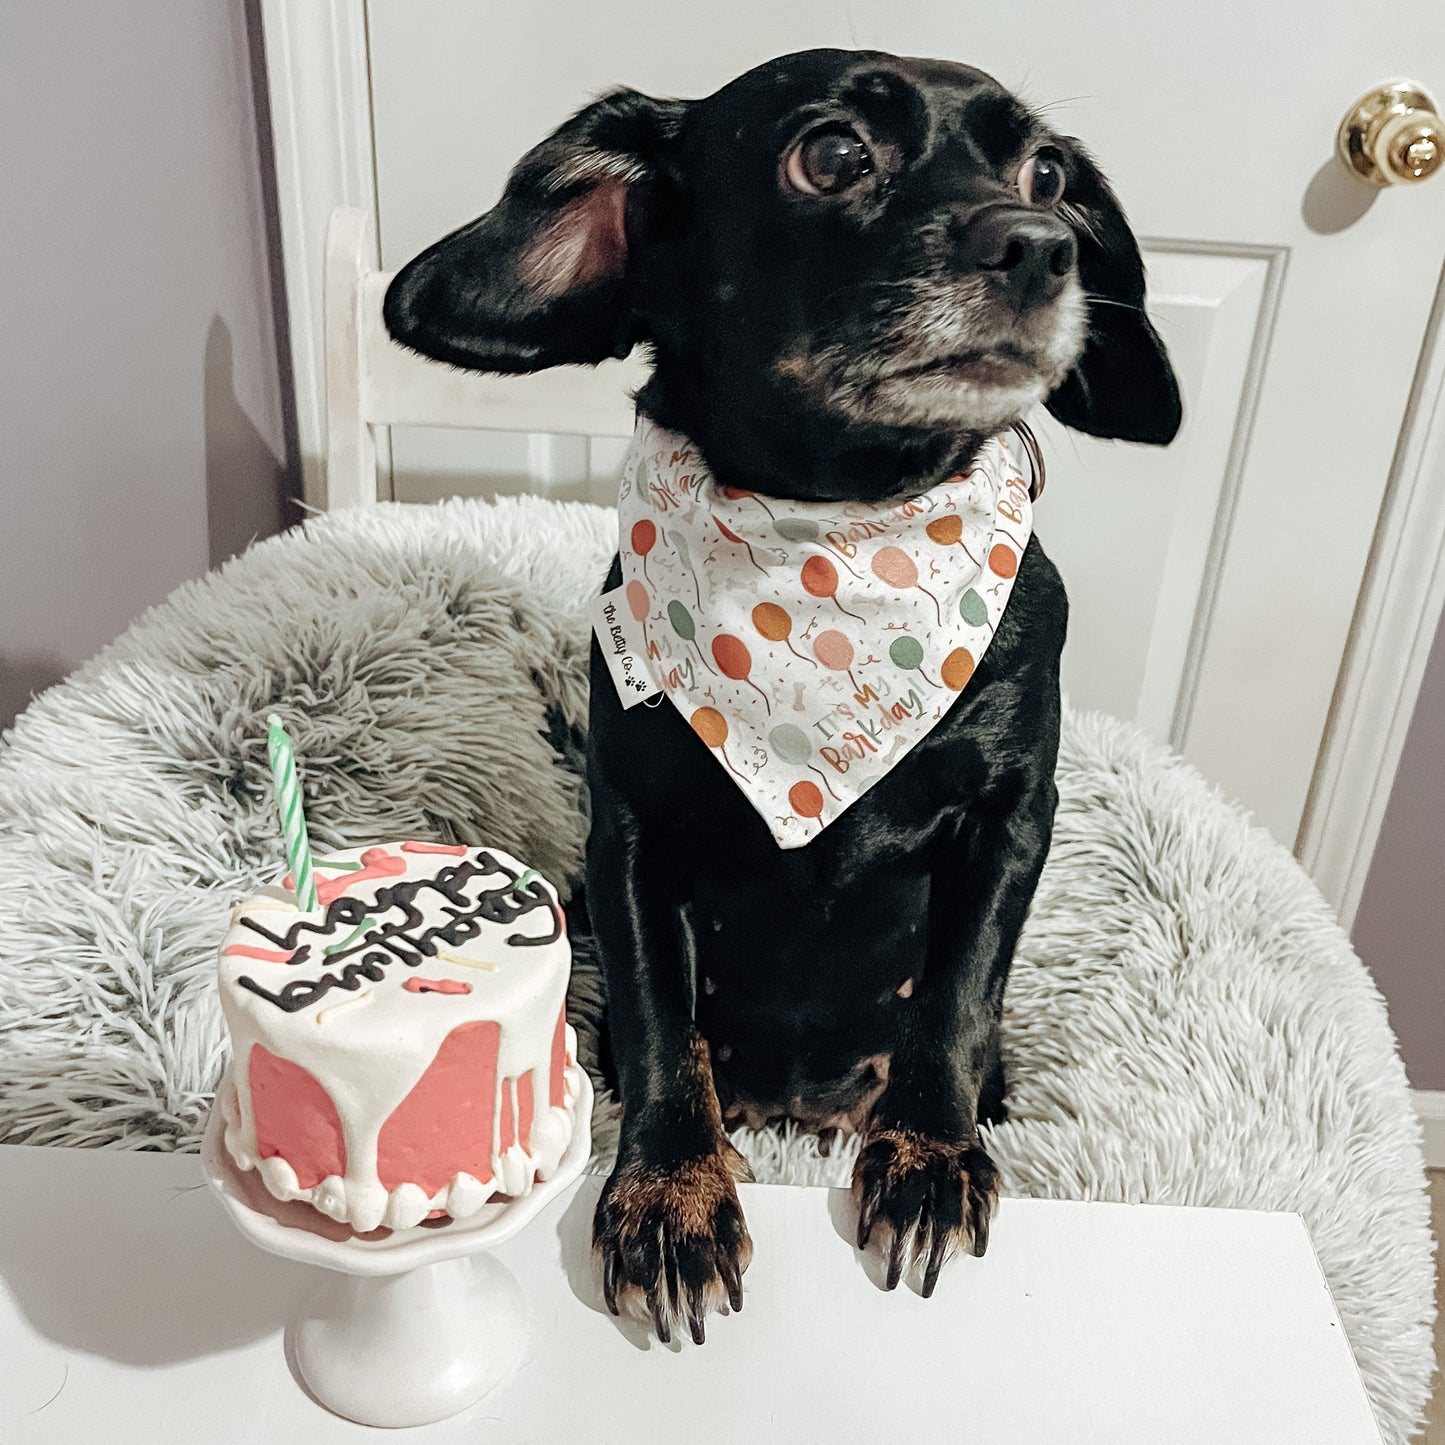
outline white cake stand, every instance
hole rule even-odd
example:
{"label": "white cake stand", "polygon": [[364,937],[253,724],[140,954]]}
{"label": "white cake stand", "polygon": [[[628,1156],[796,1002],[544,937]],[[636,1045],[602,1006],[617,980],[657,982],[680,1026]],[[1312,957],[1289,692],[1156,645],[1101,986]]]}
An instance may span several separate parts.
{"label": "white cake stand", "polygon": [[576,1115],[573,1136],[554,1173],[525,1196],[490,1203],[468,1219],[358,1236],[305,1203],[275,1200],[254,1171],[239,1171],[224,1145],[222,1110],[213,1108],[204,1136],[201,1154],[207,1179],[242,1234],[262,1250],[329,1271],[322,1285],[287,1326],[287,1340],[296,1371],[315,1398],[336,1413],[364,1424],[393,1427],[427,1424],[463,1411],[507,1378],[520,1362],[527,1342],[528,1322],[524,1295],[511,1273],[487,1252],[518,1231],[583,1171],[589,1156],[592,1089],[584,1069],[574,1064],[566,1073]]}

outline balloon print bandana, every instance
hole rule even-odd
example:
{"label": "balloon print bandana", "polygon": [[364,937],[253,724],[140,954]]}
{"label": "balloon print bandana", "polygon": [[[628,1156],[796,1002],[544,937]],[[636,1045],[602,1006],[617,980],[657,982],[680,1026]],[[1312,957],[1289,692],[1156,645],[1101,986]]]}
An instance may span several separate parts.
{"label": "balloon print bandana", "polygon": [[872,786],[934,727],[967,684],[1006,606],[1031,529],[1030,494],[1003,439],[988,441],[967,470],[904,502],[802,502],[777,499],[719,485],[690,441],[639,417],[619,493],[620,555],[628,627],[639,628],[650,675],[757,809],[782,849],[803,846]]}

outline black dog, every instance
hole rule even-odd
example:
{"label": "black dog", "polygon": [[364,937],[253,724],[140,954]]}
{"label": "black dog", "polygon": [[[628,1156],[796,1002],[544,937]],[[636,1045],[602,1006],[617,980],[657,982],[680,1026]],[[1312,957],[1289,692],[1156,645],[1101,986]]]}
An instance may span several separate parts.
{"label": "black dog", "polygon": [[[387,292],[385,322],[401,343],[462,367],[509,373],[622,356],[641,341],[656,355],[639,410],[695,442],[719,483],[779,498],[871,500],[918,493],[962,469],[980,446],[1041,401],[1064,424],[1097,435],[1164,444],[1177,432],[1181,402],[1165,351],[1143,312],[1144,276],[1137,244],[1107,183],[1077,141],[1057,135],[987,75],[956,64],[826,49],[773,60],[699,102],[661,101],[623,90],[585,109],[520,161],[495,209],[412,260]],[[699,1342],[709,1308],[739,1305],[751,1247],[733,1181],[745,1172],[724,1124],[781,1117],[866,1131],[855,1174],[861,1246],[880,1222],[890,1230],[889,1288],[912,1253],[931,1294],[943,1259],[960,1242],[983,1254],[997,1182],[979,1127],[1005,1117],[998,1020],[1008,967],[1051,840],[1066,600],[1059,574],[1032,538],[993,642],[948,714],[879,783],[805,847],[781,851],[752,807],[674,707],[622,709],[594,642],[589,770],[593,810],[586,894],[607,977],[612,1051],[625,1107],[618,1164],[600,1200],[594,1228],[608,1302],[645,1301],[662,1339],[683,1319]]]}

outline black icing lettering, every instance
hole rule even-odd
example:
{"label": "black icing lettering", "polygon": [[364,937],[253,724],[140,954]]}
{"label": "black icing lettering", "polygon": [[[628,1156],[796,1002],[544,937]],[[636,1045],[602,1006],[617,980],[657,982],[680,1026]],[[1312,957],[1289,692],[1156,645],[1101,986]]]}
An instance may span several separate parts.
{"label": "black icing lettering", "polygon": [[[322,922],[300,921],[279,935],[252,918],[243,916],[240,922],[281,950],[298,950],[288,966],[293,967],[309,954],[310,945],[299,942],[304,933],[320,937],[351,931],[368,917],[378,918],[396,909],[402,917],[370,930],[350,948],[325,956],[332,967],[354,954],[363,953],[363,958],[313,979],[293,979],[274,993],[247,976],[240,976],[236,983],[288,1013],[309,1007],[335,988],[356,991],[362,978],[380,982],[387,964],[399,961],[412,968],[436,954],[439,945],[457,946],[481,933],[479,920],[505,926],[542,907],[548,911],[550,929],[537,938],[514,932],[504,940],[511,947],[542,946],[556,941],[562,934],[562,913],[538,882],[521,889],[516,886],[517,875],[485,851],[477,859],[443,867],[431,878],[406,881],[379,889],[370,905],[364,898],[343,896],[332,901]],[[443,910],[452,921],[419,931],[424,915],[415,902],[424,890],[436,892],[448,901]],[[465,886],[474,879],[499,873],[508,880],[503,886],[483,890],[474,898],[468,898]]]}

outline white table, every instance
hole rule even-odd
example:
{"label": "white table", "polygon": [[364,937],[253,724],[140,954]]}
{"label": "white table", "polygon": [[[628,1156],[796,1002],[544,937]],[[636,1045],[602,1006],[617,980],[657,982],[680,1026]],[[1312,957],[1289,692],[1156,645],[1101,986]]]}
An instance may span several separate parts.
{"label": "white table", "polygon": [[904,1288],[888,1295],[850,1244],[852,1211],[846,1192],[747,1185],[742,1197],[757,1250],[740,1316],[710,1319],[706,1346],[663,1345],[604,1313],[587,1246],[598,1179],[583,1178],[498,1252],[526,1291],[534,1318],[531,1353],[511,1382],[454,1421],[384,1434],[334,1418],[300,1392],[283,1360],[282,1325],[312,1278],[310,1270],[260,1253],[240,1239],[201,1180],[197,1157],[0,1146],[0,1441],[129,1445],[395,1440],[601,1445],[681,1441],[981,1441],[1004,1445],[1378,1445],[1379,1435],[1305,1228],[1298,1215],[1004,1199],[985,1256],[953,1261],[929,1302]]}

